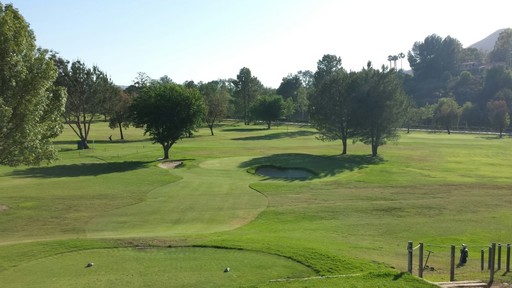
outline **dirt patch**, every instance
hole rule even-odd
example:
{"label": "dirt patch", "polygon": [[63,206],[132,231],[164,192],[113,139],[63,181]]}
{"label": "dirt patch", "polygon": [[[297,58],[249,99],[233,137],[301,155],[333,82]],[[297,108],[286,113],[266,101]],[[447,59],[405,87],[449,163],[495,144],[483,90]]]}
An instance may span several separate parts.
{"label": "dirt patch", "polygon": [[183,165],[183,161],[167,161],[159,164],[158,166],[165,169],[173,169],[178,167],[182,165]]}
{"label": "dirt patch", "polygon": [[1,205],[0,203],[0,212],[1,212],[5,211],[9,209],[9,207],[5,205]]}

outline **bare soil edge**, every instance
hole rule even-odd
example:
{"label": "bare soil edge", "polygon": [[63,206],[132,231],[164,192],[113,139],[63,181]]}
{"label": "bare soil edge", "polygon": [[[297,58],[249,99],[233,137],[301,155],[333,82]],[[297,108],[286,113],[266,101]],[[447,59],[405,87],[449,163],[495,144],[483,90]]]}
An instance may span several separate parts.
{"label": "bare soil edge", "polygon": [[161,168],[168,169],[173,169],[178,167],[182,165],[183,165],[183,161],[168,161],[160,163],[157,165]]}

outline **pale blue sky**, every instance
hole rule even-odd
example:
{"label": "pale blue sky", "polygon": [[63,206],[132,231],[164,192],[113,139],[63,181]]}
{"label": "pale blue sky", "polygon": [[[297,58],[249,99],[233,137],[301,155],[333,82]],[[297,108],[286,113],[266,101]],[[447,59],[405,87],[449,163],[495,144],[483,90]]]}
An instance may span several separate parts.
{"label": "pale blue sky", "polygon": [[[284,76],[299,70],[316,70],[316,62],[325,54],[335,54],[341,57],[343,66],[348,70],[360,70],[370,59],[376,68],[388,63],[387,56],[391,54],[407,53],[416,41],[422,41],[425,37],[434,33],[444,37],[449,35],[459,40],[466,47],[499,29],[512,27],[512,0],[465,1],[445,0],[416,1],[412,0],[219,0],[80,0],[1,0],[3,4],[12,3],[21,12],[35,33],[39,46],[57,51],[68,60],[80,59],[89,66],[98,65],[118,85],[130,85],[138,72],[144,72],[154,79],[166,75],[179,83],[189,80],[205,82],[222,78],[235,78],[241,67],[247,67],[267,86],[277,88]],[[404,58],[404,69],[409,66]]]}

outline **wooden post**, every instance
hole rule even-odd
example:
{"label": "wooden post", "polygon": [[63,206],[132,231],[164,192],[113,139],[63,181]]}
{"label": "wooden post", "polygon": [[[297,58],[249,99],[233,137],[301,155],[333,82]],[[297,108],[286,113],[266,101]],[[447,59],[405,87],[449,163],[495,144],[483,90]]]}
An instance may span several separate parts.
{"label": "wooden post", "polygon": [[506,271],[507,273],[510,272],[510,258],[511,244],[507,244],[507,248],[506,265]]}
{"label": "wooden post", "polygon": [[501,269],[501,259],[502,245],[500,244],[498,244],[497,262],[497,267],[496,271],[502,270]]}
{"label": "wooden post", "polygon": [[407,249],[408,251],[408,272],[412,274],[413,265],[412,260],[413,262],[413,243],[412,241],[408,241]]}
{"label": "wooden post", "polygon": [[492,269],[491,268],[491,258],[492,254],[491,252],[492,246],[489,246],[488,251],[488,270]]}
{"label": "wooden post", "polygon": [[450,271],[450,282],[455,280],[454,274],[455,270],[455,245],[451,245],[451,250]]}
{"label": "wooden post", "polygon": [[484,266],[485,260],[485,250],[483,249],[481,249],[481,270],[482,272],[485,268],[485,264]]}
{"label": "wooden post", "polygon": [[418,276],[421,278],[423,278],[423,255],[424,247],[422,242],[420,242],[419,245],[419,258],[418,263],[419,261],[418,270]]}
{"label": "wooden post", "polygon": [[490,283],[492,284],[494,280],[495,266],[495,259],[496,243],[492,243],[491,248],[491,254],[489,255],[491,260],[490,261]]}

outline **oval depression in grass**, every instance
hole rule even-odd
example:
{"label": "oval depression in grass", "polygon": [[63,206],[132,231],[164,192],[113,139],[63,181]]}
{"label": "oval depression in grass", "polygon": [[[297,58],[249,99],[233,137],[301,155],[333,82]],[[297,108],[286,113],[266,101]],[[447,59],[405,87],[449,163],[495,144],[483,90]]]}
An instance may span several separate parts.
{"label": "oval depression in grass", "polygon": [[[87,250],[62,254],[33,261],[0,273],[0,278],[3,279],[2,287],[155,287],[236,287],[252,285],[262,285],[273,279],[286,278],[299,278],[315,275],[312,270],[298,263],[286,258],[274,255],[250,251],[226,249],[183,247],[184,248],[158,248],[140,249],[130,248]],[[88,263],[93,263],[92,267],[86,267]],[[229,272],[224,271],[229,267]]]}

